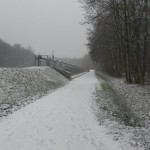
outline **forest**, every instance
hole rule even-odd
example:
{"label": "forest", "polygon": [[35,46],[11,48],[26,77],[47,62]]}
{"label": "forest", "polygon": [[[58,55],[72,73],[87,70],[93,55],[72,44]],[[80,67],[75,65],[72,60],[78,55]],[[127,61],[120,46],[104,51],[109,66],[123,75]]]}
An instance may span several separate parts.
{"label": "forest", "polygon": [[87,0],[79,0],[83,5],[85,12],[85,20],[83,24],[88,25],[88,43],[87,45],[90,51],[90,55],[92,59],[97,70],[103,71],[107,73],[116,77],[124,77],[127,83],[131,83],[144,84],[150,77],[150,42],[149,44],[150,38],[150,1],[148,0]]}
{"label": "forest", "polygon": [[[7,43],[2,40],[0,40],[0,67],[10,67],[8,68],[25,67],[38,66],[38,61],[37,56],[34,52],[34,51],[31,47],[25,48],[23,47],[19,44],[14,44],[12,47],[11,45]],[[84,70],[88,71],[92,66],[92,62],[89,55],[87,54],[80,58],[59,58],[57,57],[54,59],[58,60],[72,64],[80,67],[84,68]],[[53,56],[47,56],[50,58]]]}
{"label": "forest", "polygon": [[36,62],[35,63],[36,58],[35,60],[35,55],[32,49],[32,48],[28,47],[30,48],[25,48],[23,47],[19,44],[14,44],[12,47],[11,45],[7,43],[2,40],[0,40],[0,67],[23,67],[34,66]]}

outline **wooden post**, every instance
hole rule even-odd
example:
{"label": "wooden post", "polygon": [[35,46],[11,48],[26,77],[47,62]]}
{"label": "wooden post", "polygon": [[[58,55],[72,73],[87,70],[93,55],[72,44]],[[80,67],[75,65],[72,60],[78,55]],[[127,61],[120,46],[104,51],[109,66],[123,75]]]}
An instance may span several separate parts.
{"label": "wooden post", "polygon": [[40,55],[38,55],[38,66],[40,66]]}

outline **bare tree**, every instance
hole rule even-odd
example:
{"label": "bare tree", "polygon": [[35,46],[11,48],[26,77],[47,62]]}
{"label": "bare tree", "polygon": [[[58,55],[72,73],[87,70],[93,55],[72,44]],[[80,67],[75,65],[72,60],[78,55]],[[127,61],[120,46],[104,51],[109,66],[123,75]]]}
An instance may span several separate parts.
{"label": "bare tree", "polygon": [[150,2],[147,0],[97,0],[81,0],[82,3],[86,12],[85,18],[85,22],[91,25],[88,31],[88,46],[90,50],[90,54],[98,69],[100,69],[112,75],[118,76],[125,76],[126,81],[129,83],[137,83],[144,84],[146,74],[149,74],[149,70],[148,67],[149,63],[148,59],[150,54],[150,46],[148,42],[150,38],[149,17],[150,19]]}

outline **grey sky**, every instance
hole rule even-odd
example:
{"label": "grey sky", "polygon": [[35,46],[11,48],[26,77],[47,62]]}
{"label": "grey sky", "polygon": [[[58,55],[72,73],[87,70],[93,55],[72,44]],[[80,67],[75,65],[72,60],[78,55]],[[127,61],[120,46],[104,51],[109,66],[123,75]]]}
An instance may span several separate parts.
{"label": "grey sky", "polygon": [[83,19],[83,10],[80,8],[80,4],[75,0],[0,0],[0,38],[7,42],[11,44],[18,43],[25,47],[31,46],[35,51],[36,53],[45,54],[51,54],[52,51],[55,51],[55,55],[59,57],[82,57],[87,51],[85,44],[86,44],[86,32],[84,27],[79,24]]}

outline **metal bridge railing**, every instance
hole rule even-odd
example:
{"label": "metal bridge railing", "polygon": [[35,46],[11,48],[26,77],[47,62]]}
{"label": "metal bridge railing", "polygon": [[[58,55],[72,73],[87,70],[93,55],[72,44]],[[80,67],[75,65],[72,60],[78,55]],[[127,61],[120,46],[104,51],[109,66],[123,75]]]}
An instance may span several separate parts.
{"label": "metal bridge railing", "polygon": [[53,59],[48,57],[48,55],[38,55],[37,58],[38,63],[37,61],[38,66],[48,66],[54,68],[61,73],[69,78],[70,78],[70,76],[80,73],[84,72],[84,69],[82,68],[69,63],[64,62],[57,60],[53,60]]}

